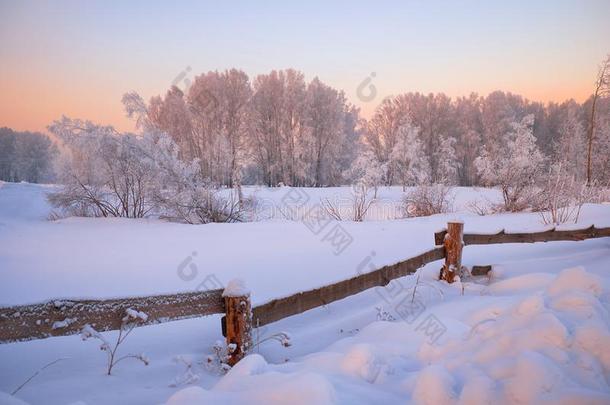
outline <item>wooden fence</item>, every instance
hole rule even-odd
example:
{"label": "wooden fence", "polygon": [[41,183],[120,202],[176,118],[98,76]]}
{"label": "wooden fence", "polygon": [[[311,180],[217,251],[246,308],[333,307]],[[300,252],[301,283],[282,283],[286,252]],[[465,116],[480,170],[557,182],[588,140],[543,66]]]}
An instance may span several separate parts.
{"label": "wooden fence", "polygon": [[[127,309],[135,309],[148,315],[147,320],[139,325],[145,325],[216,314],[225,314],[227,319],[237,319],[231,308],[239,309],[250,305],[249,296],[241,297],[233,304],[232,298],[222,297],[223,289],[199,292],[102,300],[57,300],[36,304],[0,308],[0,343],[20,341],[73,334],[78,333],[87,323],[99,331],[116,330],[120,328]],[[610,237],[610,228],[597,228],[593,226],[584,229],[570,230],[559,230],[553,229],[532,233],[507,233],[503,231],[493,234],[462,234],[463,223],[448,223],[448,229],[434,233],[436,247],[415,257],[329,285],[271,301],[252,308],[251,321],[255,326],[262,326],[350,296],[374,287],[387,285],[391,280],[411,274],[426,264],[445,258],[445,264],[441,272],[441,278],[451,282],[456,269],[460,269],[462,244],[455,242],[461,239],[464,245],[473,245],[507,243],[526,243],[556,241],[578,241],[593,238]],[[228,343],[248,341],[246,337],[239,334],[248,332],[232,329],[227,338]],[[246,329],[251,330],[251,324]]]}
{"label": "wooden fence", "polygon": [[[610,237],[610,227],[602,228],[597,228],[593,225],[587,228],[572,230],[559,230],[552,228],[541,232],[527,233],[529,232],[511,233],[507,233],[503,230],[493,234],[463,234],[463,241],[465,245],[497,244],[510,243],[529,243],[559,241],[581,241],[587,239],[606,237]],[[435,243],[440,246],[447,232],[446,229],[435,233]]]}
{"label": "wooden fence", "polygon": [[37,339],[54,336],[77,334],[87,323],[99,331],[118,330],[121,326],[126,310],[131,308],[148,314],[148,319],[139,325],[146,325],[221,313],[225,312],[222,296],[222,289],[200,292],[191,292],[178,294],[136,297],[102,300],[57,300],[36,304],[0,308],[0,343]]}

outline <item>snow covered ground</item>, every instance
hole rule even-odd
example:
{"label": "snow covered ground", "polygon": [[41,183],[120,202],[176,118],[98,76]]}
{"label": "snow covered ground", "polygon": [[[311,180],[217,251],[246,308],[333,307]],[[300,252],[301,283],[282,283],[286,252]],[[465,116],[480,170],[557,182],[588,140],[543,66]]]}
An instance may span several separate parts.
{"label": "snow covered ground", "polygon": [[[221,340],[219,315],[135,329],[120,349],[122,353],[146,353],[151,365],[128,360],[118,364],[111,377],[104,375],[105,357],[95,342],[72,336],[0,345],[0,391],[10,393],[43,366],[61,357],[18,391],[16,397],[31,404],[190,403],[433,403],[610,403],[610,313],[610,239],[588,241],[465,247],[463,264],[494,264],[492,275],[449,285],[436,281],[441,262],[430,263],[413,275],[318,309],[273,323],[256,334],[260,340],[282,330],[291,334],[292,346],[287,348],[272,340],[261,343],[255,352],[224,375],[206,360],[216,340]],[[456,188],[455,213],[424,218],[397,219],[401,188],[380,188],[378,198],[392,208],[372,211],[371,220],[361,223],[333,222],[316,234],[298,219],[307,215],[284,209],[287,199],[294,199],[294,192],[306,194],[306,207],[312,207],[323,198],[342,200],[349,195],[349,188],[311,189],[246,188],[246,194],[255,196],[269,209],[260,211],[261,222],[192,226],[145,220],[71,218],[53,222],[45,221],[50,211],[43,197],[48,187],[26,184],[0,184],[0,306],[28,303],[54,298],[105,297],[187,291],[203,288],[216,288],[239,276],[252,291],[254,304],[351,277],[358,273],[411,257],[433,246],[433,233],[451,219],[464,219],[466,232],[544,228],[537,214],[505,214],[481,217],[466,211],[470,201],[493,201],[499,197],[495,190]],[[610,205],[585,206],[579,223],[610,227]],[[338,225],[351,242],[337,247],[325,235]],[[0,403],[12,401],[7,394],[0,394]]]}

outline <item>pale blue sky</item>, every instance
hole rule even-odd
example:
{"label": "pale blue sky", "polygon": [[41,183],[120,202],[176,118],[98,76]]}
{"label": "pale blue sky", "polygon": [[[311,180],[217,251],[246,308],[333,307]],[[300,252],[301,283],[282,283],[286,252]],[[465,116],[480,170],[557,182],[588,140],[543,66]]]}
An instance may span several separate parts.
{"label": "pale blue sky", "polygon": [[[521,93],[529,98],[544,101],[574,97],[581,100],[587,96],[597,65],[610,50],[610,1],[593,0],[571,1],[513,1],[504,3],[479,1],[298,2],[278,1],[173,2],[139,1],[0,1],[0,124],[20,129],[40,129],[63,113],[129,128],[121,110],[120,97],[124,91],[136,90],[146,97],[164,93],[176,76],[189,65],[195,74],[205,71],[238,67],[253,75],[275,69],[292,67],[303,71],[308,79],[315,76],[340,89],[368,115],[383,96],[409,91],[433,92],[442,91],[452,96],[465,95],[474,90],[482,94],[498,89]],[[373,81],[378,90],[378,97],[368,104],[356,99],[356,87],[372,72],[377,73]]]}

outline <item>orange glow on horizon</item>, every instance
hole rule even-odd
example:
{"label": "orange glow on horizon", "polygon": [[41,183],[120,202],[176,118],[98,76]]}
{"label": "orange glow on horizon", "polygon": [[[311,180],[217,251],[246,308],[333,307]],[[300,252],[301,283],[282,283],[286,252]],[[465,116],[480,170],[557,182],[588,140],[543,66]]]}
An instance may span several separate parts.
{"label": "orange glow on horizon", "polygon": [[[48,82],[30,82],[26,83],[10,82],[2,85],[3,90],[0,96],[0,126],[6,126],[19,131],[37,131],[46,132],[46,127],[63,115],[74,118],[88,119],[96,123],[114,125],[119,131],[134,131],[135,127],[132,121],[126,117],[120,100],[123,92],[119,90],[113,90],[101,87],[63,89]],[[572,84],[550,88],[532,88],[527,91],[518,89],[497,89],[521,95],[531,101],[547,103],[552,102],[560,103],[573,98],[578,102],[583,102],[591,95],[591,89],[583,85]],[[363,102],[357,99],[355,92],[344,90],[349,101],[360,108],[361,116],[368,119],[372,116],[378,104],[387,96],[400,94],[411,91],[427,94],[431,92],[418,89],[405,90],[384,94],[380,91],[372,102]],[[444,93],[453,98],[470,95],[470,90],[462,93]],[[483,92],[472,90],[480,95],[485,96],[494,90]],[[156,94],[164,94],[167,89],[162,89]],[[148,99],[152,95],[141,95]]]}

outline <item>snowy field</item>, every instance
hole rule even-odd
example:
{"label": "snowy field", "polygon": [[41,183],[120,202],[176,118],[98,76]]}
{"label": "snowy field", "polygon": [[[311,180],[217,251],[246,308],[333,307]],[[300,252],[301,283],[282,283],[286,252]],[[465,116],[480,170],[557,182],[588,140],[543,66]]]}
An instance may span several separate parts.
{"label": "snowy field", "polygon": [[[63,359],[44,370],[17,393],[19,400],[0,393],[0,403],[63,404],[91,404],[326,403],[354,404],[363,403],[521,403],[610,404],[610,238],[584,241],[465,247],[463,265],[494,264],[493,274],[450,285],[436,281],[441,261],[424,266],[417,274],[275,323],[256,333],[260,340],[282,330],[291,334],[292,346],[286,348],[273,341],[266,342],[225,375],[206,363],[215,342],[221,340],[220,315],[137,328],[121,348],[122,353],[146,353],[150,360],[148,367],[130,359],[118,364],[111,377],[104,374],[105,358],[97,343],[72,336],[0,345],[0,391],[10,393],[48,362]],[[468,211],[470,202],[488,203],[499,199],[496,190],[456,188],[453,214],[399,220],[401,188],[379,188],[379,199],[366,222],[334,222],[316,235],[300,219],[324,197],[341,204],[349,195],[350,188],[306,189],[245,188],[259,200],[258,222],[232,224],[182,225],[153,220],[70,218],[52,222],[45,220],[51,211],[44,199],[48,186],[0,183],[0,305],[14,305],[56,298],[99,298],[176,292],[218,287],[239,276],[253,291],[254,304],[351,277],[357,273],[409,258],[433,247],[433,233],[454,218],[465,221],[465,232],[489,232],[544,228],[539,215],[531,213],[478,216]],[[610,226],[610,205],[585,205],[579,225]],[[339,250],[325,236],[327,230],[340,225],[351,242]],[[286,210],[285,204],[296,192],[307,197],[301,212]],[[415,282],[418,315],[404,317],[402,307],[412,299]]]}

